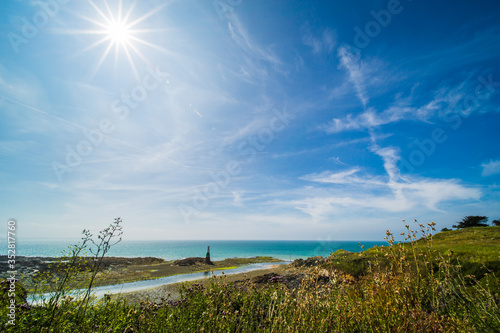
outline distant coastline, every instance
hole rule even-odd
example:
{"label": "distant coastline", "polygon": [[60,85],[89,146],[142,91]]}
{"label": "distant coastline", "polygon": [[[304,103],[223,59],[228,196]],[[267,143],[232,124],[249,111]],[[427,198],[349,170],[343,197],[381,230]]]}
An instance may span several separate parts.
{"label": "distant coastline", "polygon": [[[260,256],[266,256],[284,260],[304,259],[315,256],[326,256],[335,251],[341,249],[352,252],[360,252],[362,249],[357,241],[288,241],[284,240],[272,241],[233,241],[209,240],[177,241],[130,241],[124,240],[113,247],[108,256],[135,258],[133,257],[155,257],[167,260],[176,260],[191,257],[197,257],[204,256],[208,245],[210,245],[212,260],[223,260],[229,258],[248,258]],[[25,241],[19,240],[17,249],[18,255],[32,257],[52,257],[61,256],[62,251],[76,242],[56,241]],[[384,241],[359,241],[365,250],[372,247],[386,245]]]}

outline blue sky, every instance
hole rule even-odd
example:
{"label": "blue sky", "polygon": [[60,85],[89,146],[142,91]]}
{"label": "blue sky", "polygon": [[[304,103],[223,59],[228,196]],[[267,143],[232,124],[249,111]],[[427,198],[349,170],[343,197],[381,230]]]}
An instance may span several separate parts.
{"label": "blue sky", "polygon": [[500,219],[500,92],[500,4],[494,1],[311,1],[261,1],[239,0],[201,1],[107,1],[45,0],[41,1],[3,1],[0,5],[0,162],[0,220],[18,219],[18,237],[29,239],[78,238],[82,229],[100,230],[119,216],[124,220],[125,239],[260,239],[381,240],[388,228],[397,233],[404,228],[402,220],[437,223],[438,228],[449,227],[468,214]]}

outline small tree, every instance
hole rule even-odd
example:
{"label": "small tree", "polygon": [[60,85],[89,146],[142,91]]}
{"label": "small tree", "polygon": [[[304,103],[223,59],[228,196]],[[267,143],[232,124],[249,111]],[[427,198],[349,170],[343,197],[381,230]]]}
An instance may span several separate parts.
{"label": "small tree", "polygon": [[92,288],[98,274],[101,271],[103,259],[112,246],[118,243],[122,240],[121,236],[123,233],[121,223],[123,222],[119,216],[106,228],[100,231],[98,236],[98,240],[94,240],[92,235],[89,230],[84,230],[83,233],[85,242],[91,242],[95,248],[90,247],[90,251],[93,255],[93,263],[90,269],[90,278],[87,289],[84,295],[82,303],[80,305],[80,309],[83,307],[82,317],[84,317],[90,301],[92,292]]}
{"label": "small tree", "polygon": [[452,231],[453,230],[446,227],[444,228],[442,228],[441,231],[442,232]]}
{"label": "small tree", "polygon": [[492,225],[496,226],[500,226],[500,219],[497,219],[492,221]]}
{"label": "small tree", "polygon": [[82,272],[88,274],[89,278],[84,289],[73,291],[72,294],[78,296],[79,306],[74,320],[81,321],[86,315],[88,307],[91,302],[94,283],[103,266],[103,259],[112,246],[120,242],[122,233],[121,218],[115,218],[113,222],[106,228],[100,231],[95,240],[89,230],[83,230],[83,234],[82,241],[78,245],[70,246],[64,258],[63,275],[55,279],[56,283],[55,290],[48,301],[48,305],[51,310],[51,316],[49,320],[49,331],[59,332],[61,324],[59,320],[61,316],[61,312],[64,308],[60,306],[62,299],[70,293],[73,280],[78,280],[82,271],[79,267],[82,263],[86,265],[87,261],[80,256],[88,249],[92,255],[89,259],[89,267]]}
{"label": "small tree", "polygon": [[488,221],[488,217],[484,216],[465,216],[457,225],[453,225],[453,227],[459,229],[473,227],[484,227],[488,226],[487,221]]}

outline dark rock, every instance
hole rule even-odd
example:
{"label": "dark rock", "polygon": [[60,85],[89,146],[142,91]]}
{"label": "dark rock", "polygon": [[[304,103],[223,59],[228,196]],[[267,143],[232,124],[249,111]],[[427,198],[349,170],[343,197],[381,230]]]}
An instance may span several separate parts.
{"label": "dark rock", "polygon": [[279,275],[275,273],[270,273],[262,275],[253,277],[250,281],[255,284],[264,284],[268,283],[274,278],[279,277]]}
{"label": "dark rock", "polygon": [[205,258],[197,257],[190,257],[183,259],[174,261],[174,264],[180,266],[190,266],[204,264],[205,262]]}
{"label": "dark rock", "polygon": [[281,276],[275,273],[266,274],[254,277],[249,281],[259,286],[274,283],[282,283],[286,285],[290,290],[295,289],[300,286],[302,281],[305,277],[305,275],[300,273],[298,274],[292,274]]}
{"label": "dark rock", "polygon": [[327,261],[328,260],[320,256],[315,256],[317,257],[312,257],[305,259],[307,260],[301,259],[297,259],[292,262],[291,266],[294,267],[310,267],[317,266]]}
{"label": "dark rock", "polygon": [[305,277],[305,275],[303,274],[289,274],[291,275],[286,275],[284,278],[284,282],[287,287],[292,290],[292,289],[296,289],[299,288],[302,282],[302,281]]}

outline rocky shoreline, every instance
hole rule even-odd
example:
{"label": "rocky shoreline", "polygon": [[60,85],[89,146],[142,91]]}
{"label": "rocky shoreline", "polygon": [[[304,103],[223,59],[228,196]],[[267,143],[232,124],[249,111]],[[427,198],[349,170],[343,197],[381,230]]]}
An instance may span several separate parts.
{"label": "rocky shoreline", "polygon": [[[303,280],[314,277],[316,283],[327,283],[339,277],[335,274],[324,269],[318,269],[319,266],[327,262],[329,259],[318,256],[305,259],[298,259],[289,264],[279,265],[275,265],[270,268],[241,273],[225,275],[221,277],[215,277],[215,279],[222,279],[226,282],[238,285],[244,284],[253,285],[259,288],[263,288],[267,285],[275,283],[281,283],[291,290],[299,288]],[[176,300],[180,298],[180,289],[183,284],[194,284],[192,283],[204,284],[208,283],[210,279],[204,279],[200,280],[171,284],[149,289],[114,295],[110,296],[114,299],[125,299],[133,303],[138,303],[146,301],[159,303],[165,300]]]}
{"label": "rocky shoreline", "polygon": [[[149,279],[199,272],[229,269],[253,263],[273,262],[281,262],[281,260],[268,257],[240,258],[234,258],[211,262],[211,264],[206,264],[205,259],[196,257],[170,261],[153,257],[126,258],[122,257],[105,257],[102,264],[102,271],[94,286],[102,286]],[[307,259],[298,259],[289,264],[274,265],[269,268],[242,273],[225,275],[222,277],[225,281],[237,284],[251,284],[257,287],[264,287],[271,283],[281,283],[292,290],[298,288],[304,279],[311,277],[313,270],[318,282],[326,283],[334,277],[326,270],[316,269],[321,265],[327,262],[327,258],[319,257],[312,257]],[[57,276],[68,262],[65,258],[45,257],[16,257],[16,264],[17,271],[21,281],[26,287],[30,288],[30,281],[40,273],[48,273]],[[171,284],[149,289],[112,295],[112,299],[126,299],[131,302],[138,303],[142,301],[160,302],[166,299],[174,300],[180,297],[179,287],[185,283],[208,283],[209,279]],[[91,263],[90,258],[79,258],[82,270]],[[7,256],[0,256],[0,264],[7,264]],[[0,277],[4,278],[3,272]]]}
{"label": "rocky shoreline", "polygon": [[[39,257],[17,256],[15,259],[15,269],[19,276],[28,277],[32,276],[40,272],[51,272],[55,273],[60,269],[56,268],[58,263],[63,263],[67,262],[67,259],[62,257]],[[123,266],[134,265],[151,265],[163,263],[165,260],[153,257],[130,258],[120,257],[105,257],[102,264],[104,269],[106,269]],[[90,258],[82,257],[79,262],[83,264],[82,269],[90,264]],[[8,256],[4,255],[0,255],[0,263],[4,268],[7,264]],[[0,277],[3,277],[4,272],[0,273]]]}
{"label": "rocky shoreline", "polygon": [[[205,259],[197,257],[171,261],[167,261],[161,258],[149,257],[128,258],[124,257],[104,257],[101,266],[101,271],[94,286],[102,286],[148,279],[152,279],[174,275],[225,269],[232,268],[252,263],[271,262],[278,262],[282,260],[267,257],[241,258],[232,258],[219,261],[215,261],[210,264],[205,264]],[[20,256],[16,258],[16,269],[18,278],[23,282],[29,286],[31,280],[43,273],[55,276],[61,275],[68,266],[69,258],[53,257],[28,257]],[[77,259],[76,269],[83,274],[92,266],[93,259],[88,257],[81,257]],[[8,258],[3,254],[0,258],[0,266],[6,267]],[[8,277],[6,271],[2,270],[0,274],[1,279]]]}

